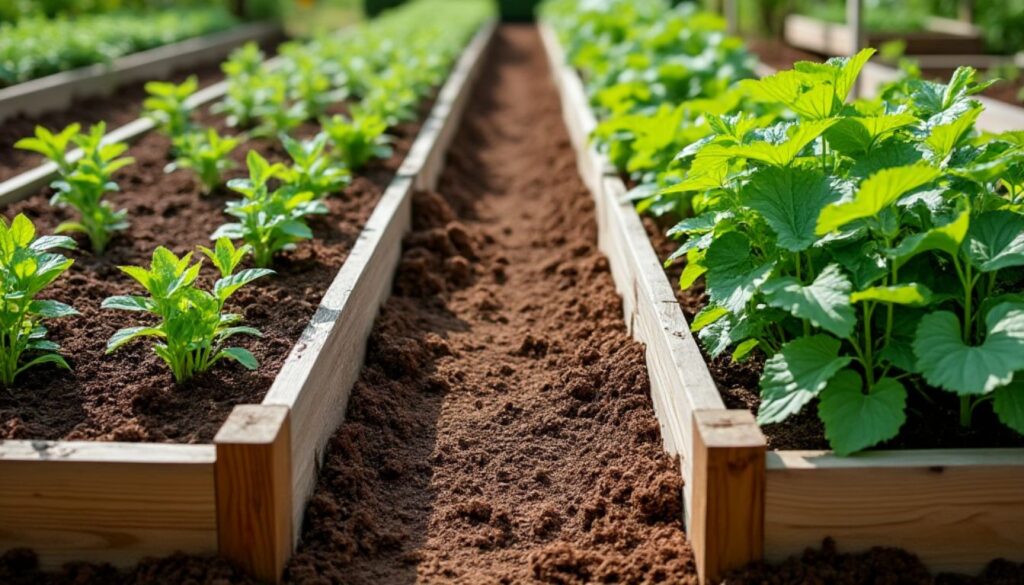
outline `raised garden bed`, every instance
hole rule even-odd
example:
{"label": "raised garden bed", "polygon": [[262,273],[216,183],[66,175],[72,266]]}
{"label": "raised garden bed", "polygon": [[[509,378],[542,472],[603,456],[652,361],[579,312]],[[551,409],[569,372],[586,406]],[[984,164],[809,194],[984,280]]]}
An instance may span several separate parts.
{"label": "raised garden bed", "polygon": [[[906,44],[905,50],[908,55],[925,54],[976,54],[984,52],[984,42],[979,30],[971,24],[948,19],[931,18],[926,21],[925,30],[901,32],[867,32],[866,46],[877,47],[892,40],[903,40]],[[834,23],[801,14],[790,14],[785,18],[783,35],[786,41],[795,47],[827,55],[849,55],[856,51],[852,30],[846,23]]]}
{"label": "raised garden bed", "polygon": [[268,23],[256,23],[242,26],[232,30],[179,42],[119,58],[109,63],[101,63],[70,71],[59,73],[0,89],[0,123],[19,114],[36,116],[46,112],[67,109],[75,99],[108,96],[114,93],[118,88],[131,83],[162,78],[179,69],[188,68],[194,69],[210,63],[219,63],[235,48],[251,41],[262,43],[283,37],[280,25]]}
{"label": "raised garden bed", "polygon": [[652,391],[667,450],[680,456],[686,486],[684,493],[687,524],[702,580],[710,581],[747,562],[758,559],[780,560],[832,536],[841,547],[856,550],[878,545],[901,547],[919,555],[932,570],[975,572],[996,556],[1020,561],[1024,539],[1024,448],[895,450],[840,457],[826,450],[802,451],[770,450],[750,411],[727,409],[695,342],[658,257],[618,175],[588,141],[595,124],[579,76],[567,66],[555,34],[545,26],[544,40],[563,101],[563,110],[586,182],[593,192],[602,229],[601,246],[608,256],[624,301],[624,311],[634,337],[646,344]]}
{"label": "raised garden bed", "polygon": [[[409,224],[407,194],[416,182],[430,182],[465,103],[465,96],[494,28],[488,24],[477,33],[452,71],[416,137],[396,146],[396,155],[378,170],[377,177],[393,177],[356,239],[306,327],[270,385],[262,403],[236,406],[214,438],[201,428],[182,438],[200,443],[191,445],[17,440],[0,441],[0,539],[0,549],[34,547],[46,567],[55,568],[65,561],[84,560],[125,566],[145,556],[164,555],[178,550],[195,554],[220,553],[263,579],[275,580],[293,548],[324,442],[342,418],[348,391],[357,375],[366,336],[397,259],[387,242],[398,239]],[[166,144],[146,145],[161,138],[148,134],[136,148],[142,160],[146,148],[166,151]],[[33,191],[23,186],[24,192],[7,191],[10,201]],[[150,173],[161,173],[161,162]]]}

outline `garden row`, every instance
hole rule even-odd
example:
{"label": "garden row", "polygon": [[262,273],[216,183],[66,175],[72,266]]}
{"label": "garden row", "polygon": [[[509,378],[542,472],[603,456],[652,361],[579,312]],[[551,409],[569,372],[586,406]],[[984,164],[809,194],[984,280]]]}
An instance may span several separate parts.
{"label": "garden row", "polygon": [[[980,135],[973,127],[983,108],[972,96],[985,89],[970,68],[960,68],[945,85],[908,77],[888,86],[875,99],[847,102],[870,51],[824,63],[797,63],[793,69],[755,80],[756,62],[717,17],[652,1],[583,6],[571,0],[553,0],[543,6],[544,20],[558,35],[547,35],[585,175],[610,228],[603,244],[614,265],[632,266],[619,282],[636,335],[648,344],[648,362],[667,447],[683,458],[689,531],[705,578],[751,558],[787,556],[832,535],[844,546],[896,545],[918,553],[934,568],[974,570],[992,557],[1018,555],[1024,542],[1024,502],[1018,488],[1024,472],[1024,387],[1014,376],[1024,368],[1021,289],[1024,175],[1024,142],[1020,131]],[[651,239],[682,289],[673,295],[628,197],[643,214]]]}
{"label": "garden row", "polygon": [[[6,208],[12,220],[2,231],[4,285],[2,348],[6,391],[0,397],[0,479],[0,548],[34,547],[48,566],[81,559],[124,564],[152,554],[220,552],[261,576],[274,578],[292,548],[323,442],[339,421],[358,361],[373,312],[372,299],[387,282],[366,283],[388,262],[377,249],[382,228],[394,221],[391,206],[431,171],[484,42],[487,4],[422,0],[362,26],[308,42],[282,45],[279,57],[268,61],[253,44],[238,51],[225,63],[224,97],[209,111],[198,108],[197,81],[149,84],[145,111],[159,131],[146,133],[131,147],[105,135],[105,126],[41,129],[18,145],[52,160],[40,174],[56,171],[50,199],[39,193]],[[193,444],[130,444],[118,440]],[[473,33],[476,38],[452,69]]]}

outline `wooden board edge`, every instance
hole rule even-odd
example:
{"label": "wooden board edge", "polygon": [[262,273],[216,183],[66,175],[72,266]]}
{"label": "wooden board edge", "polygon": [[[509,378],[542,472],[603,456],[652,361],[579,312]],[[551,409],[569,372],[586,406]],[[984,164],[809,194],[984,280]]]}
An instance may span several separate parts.
{"label": "wooden board edge", "polygon": [[37,551],[42,569],[55,570],[68,561],[85,561],[127,567],[148,556],[165,556],[180,550],[189,554],[208,555],[216,553],[216,510],[214,480],[215,451],[213,445],[149,444],[102,442],[20,441],[0,441],[0,553],[12,548],[29,547]]}
{"label": "wooden board edge", "polygon": [[730,571],[763,558],[765,538],[765,468],[766,440],[751,412],[744,410],[712,410],[695,412],[693,425],[694,465],[692,479],[694,492],[690,526],[687,532],[690,538],[701,583],[717,582]]}
{"label": "wooden board edge", "polygon": [[419,175],[433,169],[442,160],[463,110],[497,24],[489,20],[464,50],[441,92],[445,99],[439,100],[414,143],[421,144],[421,162],[413,175],[398,173],[375,208],[348,257],[321,301],[320,306],[286,360],[262,404],[285,405],[291,409],[293,506],[294,538],[298,539],[306,503],[315,485],[317,469],[328,439],[343,420],[348,398],[362,366],[368,338],[379,308],[390,295],[392,278],[400,260],[402,239],[411,225],[412,192],[422,181]]}
{"label": "wooden board edge", "polygon": [[70,71],[62,72],[0,89],[0,122],[17,115],[37,116],[48,112],[70,107],[75,99],[108,95],[123,85],[167,76],[176,70],[203,65],[222,59],[232,50],[250,41],[262,42],[283,35],[283,29],[277,24],[263,22],[242,25],[234,28],[184,40],[121,57],[108,64],[97,64]]}
{"label": "wooden board edge", "polygon": [[834,539],[842,552],[860,552],[876,546],[898,547],[916,554],[932,572],[948,571],[977,574],[993,559],[1001,557],[1017,563],[1024,560],[1024,449],[956,449],[948,450],[874,452],[841,459],[828,452],[771,452],[767,453],[765,512],[765,557],[776,562],[810,547],[818,547],[826,536]]}

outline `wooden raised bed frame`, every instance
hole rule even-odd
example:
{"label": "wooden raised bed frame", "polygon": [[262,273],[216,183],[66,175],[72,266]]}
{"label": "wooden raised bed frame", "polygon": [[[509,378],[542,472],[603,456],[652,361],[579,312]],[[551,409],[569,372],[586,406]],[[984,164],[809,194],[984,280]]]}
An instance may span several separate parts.
{"label": "wooden raised bed frame", "polygon": [[[984,52],[984,45],[979,27],[963,21],[932,17],[925,23],[925,30],[910,32],[877,32],[867,31],[866,45],[876,47],[889,41],[901,40],[906,43],[906,55],[931,54],[979,54]],[[795,47],[826,55],[850,55],[854,50],[855,44],[851,27],[845,23],[835,23],[800,14],[790,14],[785,18],[783,35],[786,42]]]}
{"label": "wooden raised bed frame", "polygon": [[453,68],[406,159],[367,222],[351,252],[260,405],[237,405],[210,445],[0,440],[0,552],[21,546],[36,550],[44,568],[56,568],[67,561],[86,561],[128,566],[147,556],[164,556],[177,551],[202,555],[220,554],[264,581],[277,581],[301,531],[302,517],[326,443],[343,418],[348,395],[362,365],[366,341],[379,306],[389,294],[392,275],[398,263],[402,237],[411,223],[411,189],[432,187],[494,32],[493,22],[482,26]]}
{"label": "wooden raised bed frame", "polygon": [[777,561],[833,537],[845,550],[863,550],[876,545],[902,547],[918,555],[931,570],[976,572],[994,557],[1024,562],[1024,449],[976,449],[894,450],[839,457],[828,451],[767,451],[765,438],[750,411],[726,409],[678,304],[669,281],[617,173],[588,141],[595,122],[578,75],[566,63],[556,36],[548,26],[542,24],[542,36],[562,100],[563,112],[578,157],[580,172],[596,200],[601,249],[609,258],[632,336],[645,344],[653,400],[667,451],[680,457],[685,484],[683,497],[687,529],[693,545],[702,582],[719,579],[724,572],[760,558]]}

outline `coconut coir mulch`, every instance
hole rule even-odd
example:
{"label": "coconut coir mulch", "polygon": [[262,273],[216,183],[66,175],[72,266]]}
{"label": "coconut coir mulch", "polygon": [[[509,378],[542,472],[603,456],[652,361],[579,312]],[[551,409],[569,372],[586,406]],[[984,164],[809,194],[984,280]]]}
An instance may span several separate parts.
{"label": "coconut coir mulch", "polygon": [[[292,583],[695,583],[695,569],[678,517],[681,483],[675,463],[662,453],[658,428],[651,406],[642,349],[625,334],[606,260],[596,251],[593,206],[578,177],[535,31],[528,28],[504,27],[436,192],[416,196],[414,232],[407,238],[393,296],[385,306],[372,334],[367,364],[351,398],[346,422],[332,439],[298,552],[289,565],[285,580]],[[828,544],[776,567],[754,565],[729,577],[728,583],[816,583],[981,585],[1018,583],[1022,567],[995,562],[981,578],[931,577],[913,555],[883,548],[847,556]],[[0,557],[0,583],[66,585],[166,583],[225,584],[250,582],[224,562],[178,556],[146,562],[127,572],[76,564],[57,574],[41,575],[31,554],[19,550]]]}

